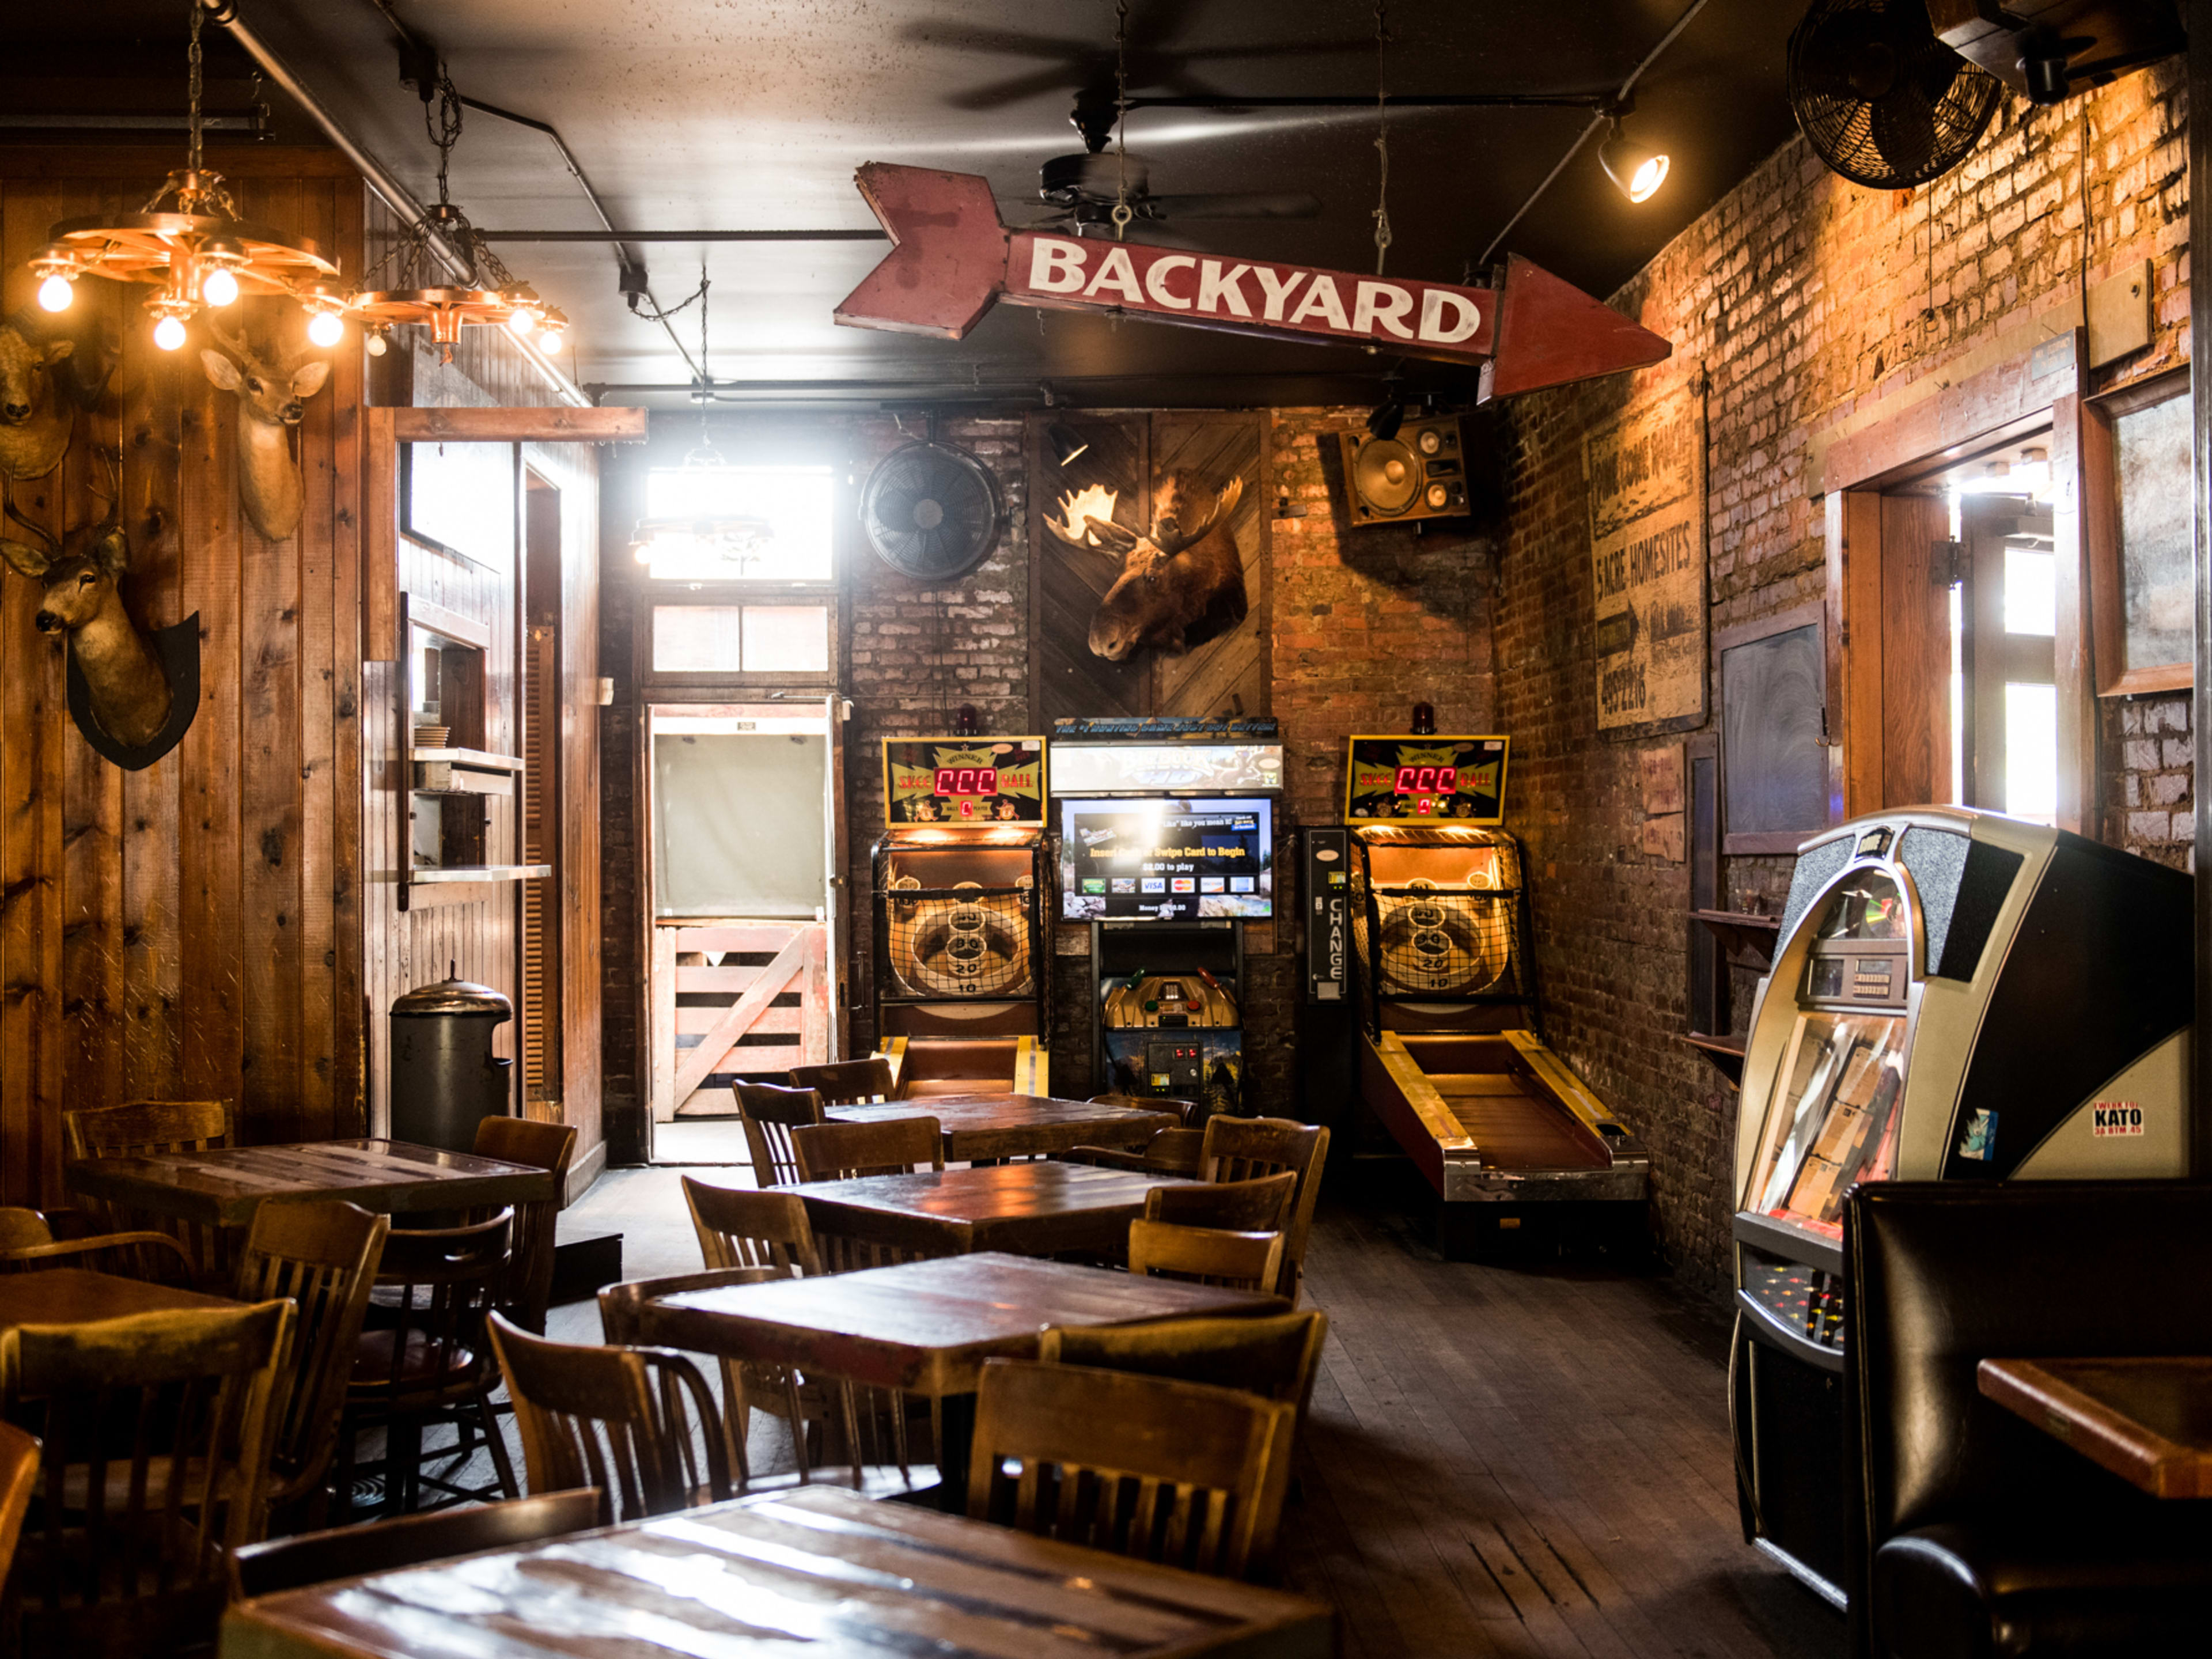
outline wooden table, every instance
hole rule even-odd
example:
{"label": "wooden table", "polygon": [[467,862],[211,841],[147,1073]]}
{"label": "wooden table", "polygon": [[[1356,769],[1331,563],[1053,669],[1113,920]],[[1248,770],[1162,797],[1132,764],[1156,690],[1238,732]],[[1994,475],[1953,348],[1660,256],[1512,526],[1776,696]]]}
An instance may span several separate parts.
{"label": "wooden table", "polygon": [[869,1122],[921,1116],[935,1117],[943,1130],[944,1156],[947,1161],[970,1163],[1064,1152],[1078,1146],[1142,1146],[1160,1131],[1179,1126],[1176,1115],[1122,1104],[1006,1093],[932,1096],[889,1103],[842,1105],[826,1107],[826,1115],[834,1121]]}
{"label": "wooden table", "polygon": [[272,1595],[233,1606],[224,1619],[222,1659],[398,1659],[420,1654],[559,1659],[647,1653],[793,1659],[805,1651],[872,1659],[898,1654],[1023,1656],[1023,1659],[1133,1659],[1170,1655],[1321,1659],[1337,1651],[1335,1614],[1327,1605],[1286,1593],[1127,1559],[993,1526],[820,1487],[762,1496],[554,1540]]}
{"label": "wooden table", "polygon": [[343,1200],[375,1212],[398,1213],[504,1205],[557,1198],[550,1172],[523,1165],[396,1141],[361,1139],[100,1158],[70,1164],[64,1176],[71,1192],[210,1227],[245,1227],[263,1200]]}
{"label": "wooden table", "polygon": [[2095,1358],[1983,1359],[1977,1376],[1980,1392],[2097,1463],[2160,1498],[2212,1498],[2212,1357]]}
{"label": "wooden table", "polygon": [[61,1267],[0,1275],[0,1334],[24,1325],[66,1324],[88,1322],[156,1311],[234,1310],[242,1305],[234,1300],[84,1268]]}
{"label": "wooden table", "polygon": [[1187,1183],[1182,1177],[1050,1162],[1035,1162],[801,1184],[787,1188],[804,1200],[813,1231],[826,1238],[913,1256],[942,1256],[989,1249],[1040,1255],[1076,1250],[1116,1252],[1126,1247],[1128,1221],[1142,1216],[1147,1192],[1157,1187]]}

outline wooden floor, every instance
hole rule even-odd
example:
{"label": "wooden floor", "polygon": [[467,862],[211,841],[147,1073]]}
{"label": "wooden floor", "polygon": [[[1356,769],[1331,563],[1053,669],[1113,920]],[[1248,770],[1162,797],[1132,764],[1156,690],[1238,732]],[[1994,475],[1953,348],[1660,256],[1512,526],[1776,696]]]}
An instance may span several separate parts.
{"label": "wooden floor", "polygon": [[[1284,1521],[1288,1578],[1343,1611],[1347,1655],[1841,1657],[1843,1620],[1741,1541],[1723,1410],[1727,1327],[1720,1313],[1676,1297],[1665,1279],[1592,1266],[1498,1267],[1443,1262],[1396,1206],[1381,1198],[1331,1202],[1326,1191],[1307,1256],[1307,1292],[1331,1317],[1331,1333],[1302,1464],[1302,1495]],[[694,1270],[699,1261],[672,1169],[611,1171],[563,1219],[563,1232],[617,1227],[625,1233],[624,1277]],[[588,1303],[554,1310],[550,1334],[572,1340],[598,1340],[596,1310]]]}

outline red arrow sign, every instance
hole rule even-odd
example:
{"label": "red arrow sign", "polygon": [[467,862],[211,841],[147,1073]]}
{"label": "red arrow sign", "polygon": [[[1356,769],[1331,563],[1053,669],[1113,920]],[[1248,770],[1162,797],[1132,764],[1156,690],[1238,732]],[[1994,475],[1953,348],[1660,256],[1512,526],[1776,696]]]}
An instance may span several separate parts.
{"label": "red arrow sign", "polygon": [[1150,245],[1009,230],[1000,223],[988,181],[981,177],[871,162],[858,170],[857,185],[893,240],[895,248],[835,310],[839,324],[962,339],[999,299],[1024,306],[1138,314],[1161,321],[1243,332],[1359,342],[1403,355],[1484,366],[1484,397],[1506,395],[1648,365],[1670,356],[1670,343],[1517,256],[1510,258],[1500,289],[1363,276],[1314,267],[1200,254]]}

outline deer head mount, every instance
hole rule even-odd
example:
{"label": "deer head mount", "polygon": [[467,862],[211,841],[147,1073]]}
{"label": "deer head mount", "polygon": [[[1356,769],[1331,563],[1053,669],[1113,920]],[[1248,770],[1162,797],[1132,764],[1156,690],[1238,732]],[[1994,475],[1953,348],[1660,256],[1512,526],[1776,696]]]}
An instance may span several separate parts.
{"label": "deer head mount", "polygon": [[1217,492],[1208,492],[1184,471],[1170,471],[1154,486],[1152,529],[1144,536],[1112,521],[1114,493],[1095,489],[1064,496],[1060,506],[1066,522],[1048,515],[1046,524],[1060,539],[1073,546],[1103,551],[1121,559],[1121,572],[1102,599],[1089,628],[1088,647],[1097,656],[1120,662],[1142,648],[1178,656],[1238,625],[1249,611],[1242,558],[1228,525],[1243,489],[1240,476]]}
{"label": "deer head mount", "polygon": [[237,447],[240,495],[246,516],[261,536],[274,542],[288,539],[296,531],[302,510],[302,491],[295,431],[304,416],[304,400],[323,387],[331,365],[304,352],[283,359],[257,352],[240,338],[214,329],[216,340],[230,354],[203,349],[202,361],[211,384],[236,396],[240,412]]}
{"label": "deer head mount", "polygon": [[68,532],[59,542],[6,503],[6,515],[36,538],[35,543],[0,534],[0,556],[17,574],[41,584],[42,598],[33,623],[41,633],[67,636],[70,661],[70,703],[81,731],[99,752],[131,769],[141,769],[174,746],[190,724],[198,703],[198,617],[149,637],[131,618],[118,586],[131,567],[130,538],[120,520],[116,456],[99,450],[115,486],[105,519]]}
{"label": "deer head mount", "polygon": [[75,351],[74,342],[65,339],[39,341],[13,323],[0,325],[0,475],[16,479],[33,479],[52,473],[59,465],[70,441],[74,411],[58,390],[56,368]]}

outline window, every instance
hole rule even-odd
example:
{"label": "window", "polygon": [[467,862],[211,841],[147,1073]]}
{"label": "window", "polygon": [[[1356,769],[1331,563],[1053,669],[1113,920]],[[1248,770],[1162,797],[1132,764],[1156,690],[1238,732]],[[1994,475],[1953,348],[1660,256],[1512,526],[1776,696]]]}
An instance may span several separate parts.
{"label": "window", "polygon": [[646,478],[646,517],[639,523],[635,547],[651,594],[641,643],[655,678],[824,680],[835,676],[836,478],[830,466],[690,466],[653,470]]}
{"label": "window", "polygon": [[653,609],[653,665],[655,673],[826,673],[829,669],[830,613],[828,605],[659,605]]}

